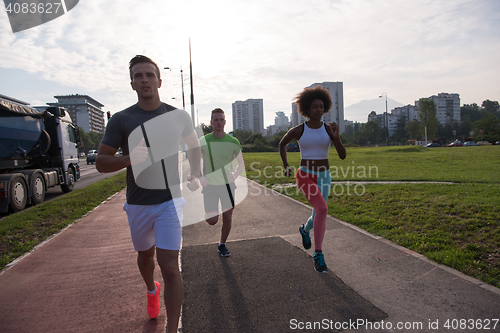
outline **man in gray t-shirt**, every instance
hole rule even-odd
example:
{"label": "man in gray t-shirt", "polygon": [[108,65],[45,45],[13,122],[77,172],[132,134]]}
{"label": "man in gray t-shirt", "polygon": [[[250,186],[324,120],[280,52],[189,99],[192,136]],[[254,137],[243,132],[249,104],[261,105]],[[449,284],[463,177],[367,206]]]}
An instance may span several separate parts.
{"label": "man in gray t-shirt", "polygon": [[[158,90],[161,86],[159,67],[150,59],[144,56],[136,56],[130,62],[129,67],[132,87],[137,93],[138,103],[114,115],[109,121],[103,138],[99,146],[96,162],[96,167],[99,172],[113,172],[127,167],[127,201],[124,206],[129,223],[132,240],[138,255],[138,267],[147,287],[147,313],[152,318],[156,318],[160,310],[160,283],[154,281],[154,256],[155,252],[163,277],[165,289],[164,300],[167,311],[167,332],[177,332],[183,296],[183,285],[178,264],[181,237],[182,211],[186,201],[181,197],[178,164],[178,153],[181,140],[189,147],[188,157],[191,173],[187,178],[189,182],[188,187],[193,190],[197,189],[200,172],[200,150],[198,138],[193,129],[192,121],[186,111],[177,109],[160,101]],[[115,156],[119,148],[122,148],[123,156]]]}

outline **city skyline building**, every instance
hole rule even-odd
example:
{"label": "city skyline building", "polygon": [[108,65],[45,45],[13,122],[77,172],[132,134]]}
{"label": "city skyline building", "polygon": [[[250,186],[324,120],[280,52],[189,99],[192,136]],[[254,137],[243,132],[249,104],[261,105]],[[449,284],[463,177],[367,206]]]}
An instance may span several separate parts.
{"label": "city skyline building", "polygon": [[[439,123],[443,125],[448,124],[453,124],[454,121],[461,122],[460,105],[460,98],[458,93],[440,93],[437,95],[433,95],[426,98],[433,100],[436,106],[436,116]],[[418,105],[420,99],[415,101],[414,105],[408,105],[394,108],[387,116],[389,137],[393,136],[397,129],[397,124],[404,119],[405,123],[415,120],[420,122]],[[368,115],[368,121],[377,121],[383,129],[385,127],[385,121],[384,121],[386,113],[378,114],[374,111]]]}
{"label": "city skyline building", "polygon": [[264,118],[263,103],[263,99],[248,99],[244,101],[236,101],[232,104],[233,126],[233,130],[239,129],[244,130],[251,131],[255,133],[264,133]]}
{"label": "city skyline building", "polygon": [[276,112],[275,122],[274,125],[278,127],[288,127],[289,125],[289,120],[288,118],[283,111],[280,111]]}
{"label": "city skyline building", "polygon": [[[461,122],[460,103],[460,99],[459,94],[455,93],[439,93],[438,95],[434,95],[427,98],[434,101],[437,110],[436,115],[439,122],[443,125],[448,124],[452,124],[456,121]],[[418,100],[414,103],[418,108]]]}
{"label": "city skyline building", "polygon": [[51,106],[59,106],[67,109],[75,126],[82,128],[86,132],[104,133],[105,125],[104,114],[106,113],[101,109],[104,105],[87,95],[73,94],[75,95],[65,95],[53,96],[59,101],[56,103],[46,103]]}

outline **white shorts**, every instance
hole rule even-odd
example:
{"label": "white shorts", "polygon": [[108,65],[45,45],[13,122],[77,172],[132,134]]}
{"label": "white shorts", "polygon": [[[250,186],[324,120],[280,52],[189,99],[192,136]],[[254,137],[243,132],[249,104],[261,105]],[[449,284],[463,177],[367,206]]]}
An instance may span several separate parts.
{"label": "white shorts", "polygon": [[183,209],[186,204],[185,199],[181,197],[156,205],[134,205],[125,203],[123,207],[127,214],[133,245],[136,251],[145,251],[149,249],[154,245],[158,248],[168,250],[180,250],[182,234],[182,227]]}

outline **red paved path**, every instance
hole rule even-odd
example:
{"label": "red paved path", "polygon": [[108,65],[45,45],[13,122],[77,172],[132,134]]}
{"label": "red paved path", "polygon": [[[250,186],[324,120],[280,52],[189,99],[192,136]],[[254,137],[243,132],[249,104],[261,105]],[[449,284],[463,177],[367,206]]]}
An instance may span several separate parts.
{"label": "red paved path", "polygon": [[[136,265],[136,255],[131,242],[126,216],[122,206],[125,201],[125,192],[123,191],[100,207],[21,261],[0,276],[0,332],[31,332],[164,332],[166,317],[164,306],[157,320],[150,320],[146,312],[146,294],[145,287]],[[161,281],[161,274],[157,266],[157,278]]]}

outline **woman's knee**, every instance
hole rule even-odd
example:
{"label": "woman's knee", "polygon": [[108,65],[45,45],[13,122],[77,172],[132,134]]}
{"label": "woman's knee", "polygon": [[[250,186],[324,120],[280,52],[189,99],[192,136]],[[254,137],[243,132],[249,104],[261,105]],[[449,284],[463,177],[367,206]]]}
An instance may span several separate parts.
{"label": "woman's knee", "polygon": [[326,202],[323,201],[314,206],[314,208],[316,212],[316,214],[320,215],[322,217],[327,215],[328,211],[328,207],[326,203]]}

